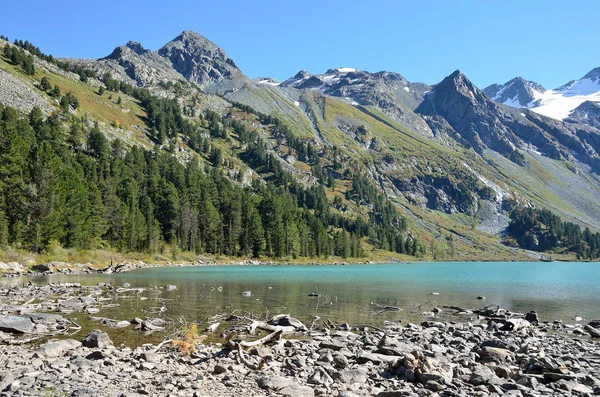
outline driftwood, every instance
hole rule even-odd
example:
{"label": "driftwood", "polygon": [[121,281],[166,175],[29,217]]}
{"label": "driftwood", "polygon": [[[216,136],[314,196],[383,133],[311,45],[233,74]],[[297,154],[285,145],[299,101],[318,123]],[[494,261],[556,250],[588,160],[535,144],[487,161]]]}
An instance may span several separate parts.
{"label": "driftwood", "polygon": [[250,326],[250,333],[252,336],[257,328],[269,331],[276,332],[280,331],[284,333],[292,333],[296,331],[296,328],[292,326],[286,326],[272,325],[265,322],[259,321],[252,321],[252,323]]}
{"label": "driftwood", "polygon": [[259,371],[263,369],[267,361],[263,357],[261,360],[258,364],[254,364],[249,361],[248,360],[245,356],[241,343],[237,343],[233,342],[236,346],[239,359],[242,363],[251,369]]}
{"label": "driftwood", "polygon": [[377,315],[378,315],[385,312],[392,311],[403,311],[403,309],[397,306],[383,306],[375,303],[371,303],[374,305],[378,307],[379,311],[374,314]]}
{"label": "driftwood", "polygon": [[155,353],[159,351],[163,346],[167,344],[171,344],[173,341],[171,339],[167,339],[157,345],[157,347],[152,351]]}
{"label": "driftwood", "polygon": [[207,332],[211,333],[215,332],[218,327],[219,327],[220,323],[221,322],[217,322],[212,324],[207,327]]}
{"label": "driftwood", "polygon": [[283,332],[282,330],[276,330],[276,331],[264,337],[254,341],[241,341],[236,344],[240,345],[242,347],[253,347],[265,344],[273,340],[278,340],[280,339]]}

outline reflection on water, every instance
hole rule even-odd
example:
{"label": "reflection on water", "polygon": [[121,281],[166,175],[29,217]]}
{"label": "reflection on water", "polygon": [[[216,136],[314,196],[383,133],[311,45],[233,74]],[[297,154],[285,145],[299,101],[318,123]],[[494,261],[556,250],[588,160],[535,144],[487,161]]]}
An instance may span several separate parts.
{"label": "reflection on water", "polygon": [[[203,321],[217,313],[248,312],[265,316],[280,313],[288,313],[308,323],[316,316],[336,322],[379,325],[385,320],[420,321],[421,313],[437,306],[451,305],[477,309],[483,304],[497,304],[515,311],[537,310],[542,320],[561,319],[568,323],[576,315],[589,319],[600,318],[600,266],[595,263],[512,263],[424,263],[404,264],[295,266],[234,266],[155,268],[114,275],[58,275],[30,278],[35,282],[78,282],[89,285],[104,281],[116,286],[128,282],[133,287],[157,287],[141,294],[126,293],[133,298],[123,298],[115,293],[112,300],[121,306],[102,310],[101,316],[119,319],[129,319],[135,316],[152,315],[153,308],[165,305],[167,310],[163,315],[175,320],[181,315],[189,321]],[[404,311],[379,313],[377,305],[401,306]],[[162,287],[166,284],[178,285],[178,290],[166,293]],[[1,282],[24,283],[25,279],[5,279]],[[252,291],[252,297],[243,296],[241,291]],[[480,294],[488,298],[482,302],[476,299]],[[320,297],[310,297],[309,293],[319,293]]]}

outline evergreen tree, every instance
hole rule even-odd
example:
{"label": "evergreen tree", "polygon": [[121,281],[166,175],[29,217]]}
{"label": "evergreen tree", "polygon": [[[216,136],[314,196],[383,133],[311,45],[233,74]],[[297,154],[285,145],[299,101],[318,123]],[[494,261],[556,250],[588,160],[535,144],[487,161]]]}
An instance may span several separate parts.
{"label": "evergreen tree", "polygon": [[51,89],[52,87],[50,82],[48,78],[44,76],[41,80],[40,83],[40,89],[45,92]]}

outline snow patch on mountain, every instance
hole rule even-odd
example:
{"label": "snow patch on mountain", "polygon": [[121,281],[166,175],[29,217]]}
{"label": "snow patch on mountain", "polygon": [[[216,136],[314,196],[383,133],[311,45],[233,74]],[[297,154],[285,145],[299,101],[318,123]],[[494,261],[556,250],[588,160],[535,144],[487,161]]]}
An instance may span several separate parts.
{"label": "snow patch on mountain", "polygon": [[596,68],[578,80],[574,80],[554,90],[546,90],[538,84],[520,78],[516,78],[501,86],[496,84],[487,87],[484,91],[491,99],[512,107],[523,108],[528,108],[539,114],[562,121],[569,116],[573,110],[586,101],[595,102],[600,102],[600,68]]}

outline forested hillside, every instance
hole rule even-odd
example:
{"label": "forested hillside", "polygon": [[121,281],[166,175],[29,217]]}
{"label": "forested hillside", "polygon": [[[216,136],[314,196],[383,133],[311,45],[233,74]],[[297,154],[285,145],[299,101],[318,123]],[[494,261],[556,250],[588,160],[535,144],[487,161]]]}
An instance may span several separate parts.
{"label": "forested hillside", "polygon": [[[247,79],[218,46],[188,30],[155,53],[133,42],[117,48],[107,57],[97,60],[55,59],[27,41],[0,39],[0,103],[4,103],[0,110],[0,247],[43,254],[57,247],[76,250],[105,249],[112,252],[149,254],[165,259],[181,254],[235,257],[293,258],[404,258],[400,255],[436,259],[522,259],[522,254],[499,243],[507,230],[515,239],[504,242],[536,250],[554,249],[564,243],[546,244],[551,240],[535,222],[516,227],[522,208],[551,206],[569,221],[581,220],[584,227],[595,224],[596,175],[588,172],[561,146],[564,158],[547,158],[522,143],[507,143],[523,161],[516,162],[482,143],[477,151],[458,138],[461,125],[446,124],[440,117],[450,117],[464,90],[477,93],[478,105],[492,117],[516,117],[490,101],[461,74],[442,88],[411,82],[392,72],[371,73],[341,68],[333,69],[321,77],[324,85],[304,86],[305,79],[275,87]],[[595,243],[583,236],[585,244],[561,252],[583,258],[596,258]],[[350,97],[339,98],[342,92],[322,90],[334,82]],[[449,115],[437,114],[444,106],[449,105]],[[176,63],[179,51],[186,65]],[[391,88],[401,94],[384,95]],[[505,130],[493,133],[514,137]],[[188,77],[186,66],[194,70]]]}
{"label": "forested hillside", "polygon": [[[245,189],[227,179],[220,170],[218,156],[213,156],[214,166],[200,164],[196,157],[184,165],[171,154],[161,150],[149,151],[136,147],[126,147],[118,139],[110,143],[96,126],[87,129],[85,120],[56,113],[45,119],[38,108],[34,108],[27,117],[21,117],[14,109],[2,107],[0,111],[0,244],[21,246],[34,251],[43,250],[54,242],[69,248],[97,248],[109,246],[123,251],[162,252],[167,245],[198,253],[278,257],[362,257],[360,238],[371,236],[375,242],[383,236],[397,246],[397,251],[414,255],[424,252],[423,246],[413,239],[403,238],[400,227],[393,230],[383,225],[403,224],[392,206],[381,216],[374,216],[369,220],[351,219],[332,213],[322,187],[306,189],[296,183],[283,171],[274,166],[274,183],[257,183]],[[259,140],[248,149],[256,161],[267,166],[277,164],[262,153]],[[164,101],[143,99],[149,109],[157,103],[157,109],[180,109],[167,107]],[[148,113],[160,119],[155,110]]]}

